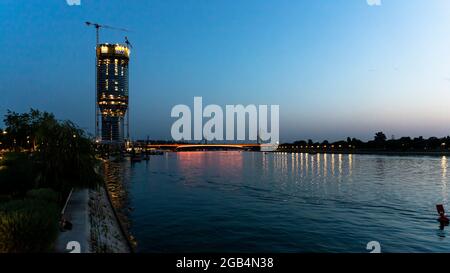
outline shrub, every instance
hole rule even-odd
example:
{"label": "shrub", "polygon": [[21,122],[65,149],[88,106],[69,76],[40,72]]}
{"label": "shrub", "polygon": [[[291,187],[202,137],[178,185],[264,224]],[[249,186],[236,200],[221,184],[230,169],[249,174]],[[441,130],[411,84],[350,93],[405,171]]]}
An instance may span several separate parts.
{"label": "shrub", "polygon": [[39,200],[46,201],[52,203],[58,203],[60,199],[60,195],[58,193],[51,189],[47,188],[42,188],[38,189],[34,189],[27,192],[26,196],[30,198]]}
{"label": "shrub", "polygon": [[34,183],[35,178],[34,165],[31,158],[27,154],[23,153],[19,154],[15,153],[8,153],[2,163],[2,168],[0,171],[0,195],[23,195],[29,189],[34,187],[35,181]]}
{"label": "shrub", "polygon": [[12,200],[11,196],[7,195],[0,195],[0,204],[8,201]]}
{"label": "shrub", "polygon": [[58,214],[59,210],[57,204],[38,199],[26,199],[10,201],[0,205],[0,253],[9,252],[7,253],[30,252],[47,252],[51,251],[53,244],[56,239],[58,230]]}

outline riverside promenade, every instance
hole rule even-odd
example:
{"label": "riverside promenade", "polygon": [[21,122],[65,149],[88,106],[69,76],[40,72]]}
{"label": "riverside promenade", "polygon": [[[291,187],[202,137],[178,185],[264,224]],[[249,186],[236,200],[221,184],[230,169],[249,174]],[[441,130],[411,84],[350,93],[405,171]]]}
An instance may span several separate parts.
{"label": "riverside promenade", "polygon": [[108,194],[102,186],[95,190],[86,189],[74,191],[69,200],[64,214],[64,218],[71,222],[73,226],[71,230],[64,231],[60,231],[55,246],[55,252],[60,253],[128,253],[132,252],[128,239],[121,229],[119,221],[114,213],[114,209],[108,198]]}
{"label": "riverside promenade", "polygon": [[72,230],[60,231],[55,246],[55,251],[59,253],[90,253],[91,251],[90,241],[91,235],[91,231],[89,201],[89,189],[84,189],[82,190],[74,191],[67,205],[64,216],[66,219],[72,223]]}

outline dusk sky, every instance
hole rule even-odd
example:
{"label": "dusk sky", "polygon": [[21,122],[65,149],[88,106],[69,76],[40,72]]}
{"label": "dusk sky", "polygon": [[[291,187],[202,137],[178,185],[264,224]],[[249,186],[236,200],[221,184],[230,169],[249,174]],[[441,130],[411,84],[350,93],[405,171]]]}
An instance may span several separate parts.
{"label": "dusk sky", "polygon": [[193,105],[193,96],[202,96],[204,104],[280,104],[280,137],[282,142],[300,139],[335,140],[352,136],[367,140],[373,137],[374,132],[382,130],[389,136],[450,136],[450,0],[382,0],[381,6],[369,6],[366,0],[244,0],[240,1],[220,0],[132,0],[81,0],[81,6],[68,6],[65,0],[0,0],[0,19],[2,59],[0,67],[0,114],[9,109],[21,112],[33,108],[53,112],[60,119],[69,119],[90,132],[94,132],[95,30],[84,26],[85,20],[133,30],[129,34],[106,29],[101,32],[101,42],[122,43],[127,35],[134,47],[131,54],[130,81],[131,133],[134,138],[170,139],[170,128],[174,120],[170,116],[171,108],[177,104]]}

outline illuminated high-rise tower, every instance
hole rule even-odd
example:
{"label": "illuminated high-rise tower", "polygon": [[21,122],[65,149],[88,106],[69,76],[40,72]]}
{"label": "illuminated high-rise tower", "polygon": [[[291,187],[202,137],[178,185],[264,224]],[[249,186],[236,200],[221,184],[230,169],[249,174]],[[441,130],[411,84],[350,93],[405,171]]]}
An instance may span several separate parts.
{"label": "illuminated high-rise tower", "polygon": [[113,44],[99,44],[96,49],[97,59],[97,106],[96,123],[101,118],[101,126],[98,126],[98,130],[101,130],[101,138],[102,142],[113,143],[120,143],[124,141],[124,138],[129,138],[128,110],[129,94],[129,77],[128,72],[130,49],[127,45]]}

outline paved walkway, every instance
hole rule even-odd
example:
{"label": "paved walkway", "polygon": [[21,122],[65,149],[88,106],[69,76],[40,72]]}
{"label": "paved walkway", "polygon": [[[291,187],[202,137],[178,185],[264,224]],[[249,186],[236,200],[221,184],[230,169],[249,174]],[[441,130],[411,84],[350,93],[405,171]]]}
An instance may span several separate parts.
{"label": "paved walkway", "polygon": [[90,253],[90,230],[89,207],[89,190],[85,189],[84,190],[74,191],[68,203],[65,213],[65,218],[73,224],[72,230],[59,233],[55,246],[55,251],[61,253]]}

